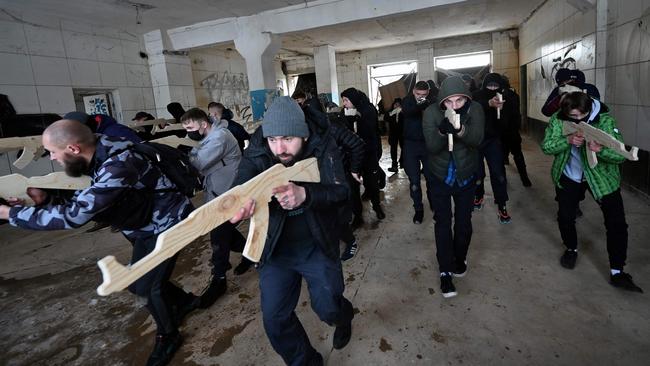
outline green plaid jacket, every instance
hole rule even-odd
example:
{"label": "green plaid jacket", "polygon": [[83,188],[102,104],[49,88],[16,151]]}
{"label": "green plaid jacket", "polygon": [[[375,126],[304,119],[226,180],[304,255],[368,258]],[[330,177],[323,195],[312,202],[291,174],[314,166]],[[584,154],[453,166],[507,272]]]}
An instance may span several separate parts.
{"label": "green plaid jacket", "polygon": [[[598,163],[592,170],[587,162],[586,143],[581,148],[581,159],[586,180],[596,200],[619,189],[621,179],[619,165],[626,159],[613,150],[605,147],[597,154]],[[566,137],[562,133],[562,127],[563,121],[558,118],[557,111],[551,118],[545,132],[545,136],[541,147],[544,154],[556,156],[552,165],[551,174],[554,184],[561,188],[559,181],[570,156],[570,145]],[[605,112],[598,115],[591,125],[609,134],[618,140],[623,141],[614,118]]]}

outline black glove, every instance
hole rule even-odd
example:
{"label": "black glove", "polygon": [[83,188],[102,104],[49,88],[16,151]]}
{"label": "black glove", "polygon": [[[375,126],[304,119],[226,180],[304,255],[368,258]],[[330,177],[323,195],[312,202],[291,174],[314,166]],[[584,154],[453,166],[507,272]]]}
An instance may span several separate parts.
{"label": "black glove", "polygon": [[448,119],[449,118],[444,118],[440,125],[439,126],[439,132],[444,135],[449,134],[456,134],[460,132],[461,128],[456,129],[453,125]]}

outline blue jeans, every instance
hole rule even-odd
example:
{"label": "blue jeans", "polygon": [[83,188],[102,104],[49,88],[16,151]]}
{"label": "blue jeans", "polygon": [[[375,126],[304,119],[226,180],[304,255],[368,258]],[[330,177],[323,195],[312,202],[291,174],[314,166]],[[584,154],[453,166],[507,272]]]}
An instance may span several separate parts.
{"label": "blue jeans", "polygon": [[300,297],[302,278],[306,280],[309,290],[312,310],[326,323],[335,326],[348,324],[353,316],[351,303],[343,297],[344,286],[341,263],[339,259],[333,260],[325,256],[319,248],[315,248],[306,258],[272,258],[258,269],[261,294],[261,304],[264,327],[271,344],[287,365],[305,365],[315,355],[316,351],[311,345],[304,329],[294,311]]}

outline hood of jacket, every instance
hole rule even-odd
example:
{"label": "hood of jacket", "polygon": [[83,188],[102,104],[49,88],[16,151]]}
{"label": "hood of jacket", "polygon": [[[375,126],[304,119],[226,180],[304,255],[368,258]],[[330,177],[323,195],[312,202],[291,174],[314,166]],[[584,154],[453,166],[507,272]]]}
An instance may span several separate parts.
{"label": "hood of jacket", "polygon": [[341,96],[349,99],[357,110],[362,109],[365,105],[370,103],[366,95],[362,92],[354,88],[348,88],[341,93]]}
{"label": "hood of jacket", "polygon": [[444,110],[444,100],[452,96],[459,95],[466,96],[471,102],[472,97],[470,92],[465,83],[460,76],[450,76],[445,79],[440,87],[438,95],[439,106]]}

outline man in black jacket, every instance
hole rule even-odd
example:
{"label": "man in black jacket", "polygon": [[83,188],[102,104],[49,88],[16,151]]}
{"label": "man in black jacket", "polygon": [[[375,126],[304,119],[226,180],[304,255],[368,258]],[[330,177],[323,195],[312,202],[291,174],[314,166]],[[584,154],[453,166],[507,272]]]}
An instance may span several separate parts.
{"label": "man in black jacket", "polygon": [[[277,163],[291,166],[297,161],[312,157],[317,157],[320,173],[321,183],[292,183],[274,188],[274,197],[269,204],[269,225],[265,247],[258,267],[264,328],[273,347],[288,365],[323,365],[322,357],[311,345],[307,335],[294,311],[299,299],[302,279],[306,280],[310,294],[312,308],[321,320],[336,327],[333,338],[334,349],[342,349],[350,341],[353,312],[352,304],[343,296],[344,286],[339,251],[338,221],[331,218],[338,215],[340,205],[344,204],[348,197],[348,190],[338,148],[329,135],[310,134],[304,114],[296,103],[288,97],[277,97],[266,112],[262,124],[263,141],[259,144],[254,137],[250,146],[244,153],[235,184],[242,184]],[[256,203],[251,199],[230,222],[234,223],[252,216]]]}
{"label": "man in black jacket", "polygon": [[[385,214],[380,204],[379,189],[379,180],[384,171],[380,172],[381,168],[378,163],[378,156],[380,156],[380,144],[376,143],[379,140],[377,122],[377,111],[365,95],[359,90],[353,88],[349,88],[341,93],[344,107],[348,111],[353,111],[353,117],[356,124],[356,133],[365,143],[365,150],[363,168],[363,184],[365,188],[364,194],[367,194],[371,201],[373,209],[380,220],[385,219]],[[360,187],[350,187],[354,191],[353,196]]]}
{"label": "man in black jacket", "polygon": [[422,129],[422,117],[423,111],[433,102],[428,98],[429,92],[429,85],[424,81],[418,81],[413,89],[412,94],[404,98],[401,105],[404,118],[403,133],[403,164],[410,183],[410,194],[415,212],[413,218],[413,223],[418,224],[422,224],[424,213],[424,207],[422,201],[422,191],[420,183],[421,179],[421,172],[424,173],[427,190],[427,195],[431,209],[432,206],[431,176],[428,169],[425,141]]}
{"label": "man in black jacket", "polygon": [[[474,93],[473,100],[482,105],[485,116],[485,126],[484,137],[479,150],[479,166],[474,203],[474,208],[479,211],[483,206],[485,170],[483,160],[487,162],[490,173],[490,180],[494,196],[494,201],[498,207],[497,213],[500,223],[507,224],[512,220],[506,208],[506,202],[508,201],[507,186],[501,137],[507,118],[512,118],[512,113],[513,102],[507,99],[499,100],[497,93],[503,94],[504,85],[501,76],[495,72],[485,75],[481,89]],[[499,119],[498,113],[502,114]]]}
{"label": "man in black jacket", "polygon": [[251,138],[250,134],[246,131],[242,125],[232,119],[234,116],[232,111],[224,106],[223,104],[214,102],[210,102],[208,105],[208,111],[210,116],[214,117],[217,121],[224,120],[228,122],[227,128],[233,135],[236,139],[238,143],[241,152],[243,152],[245,145],[245,141]]}

